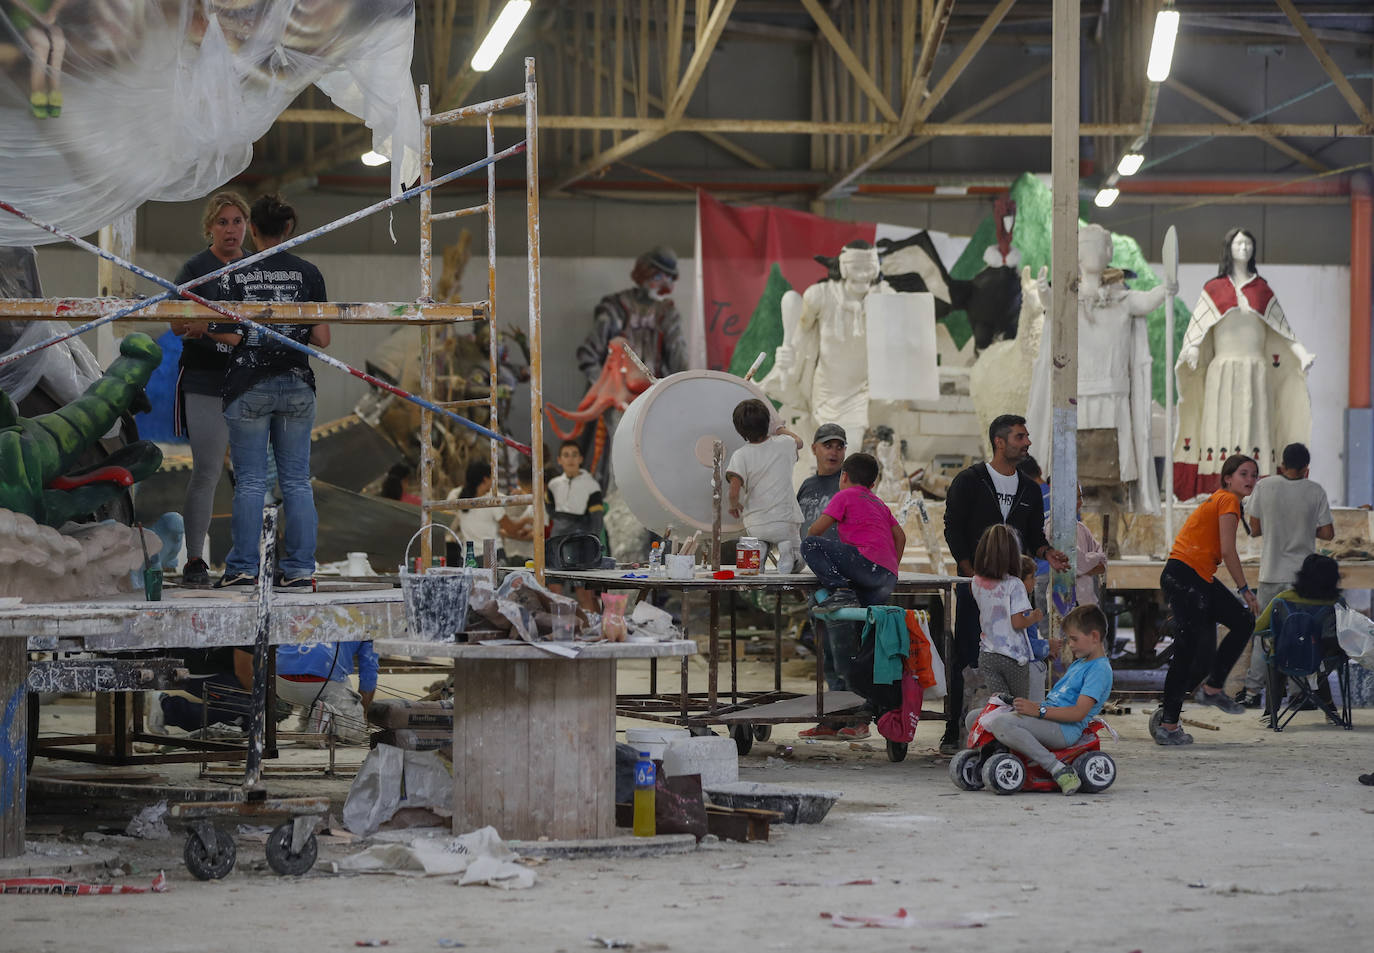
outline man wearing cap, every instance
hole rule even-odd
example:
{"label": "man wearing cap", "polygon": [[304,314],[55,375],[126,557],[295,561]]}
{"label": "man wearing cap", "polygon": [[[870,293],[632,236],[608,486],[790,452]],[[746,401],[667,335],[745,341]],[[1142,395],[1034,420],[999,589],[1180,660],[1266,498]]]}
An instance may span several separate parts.
{"label": "man wearing cap", "polygon": [[679,273],[676,254],[672,249],[660,246],[639,255],[631,272],[633,286],[602,298],[594,311],[594,327],[575,352],[578,365],[589,384],[596,383],[607,357],[610,342],[617,337],[624,338],[657,378],[687,369],[688,359],[687,343],[679,313],[671,297]]}
{"label": "man wearing cap", "polygon": [[[826,505],[839,489],[840,470],[846,452],[846,436],[844,428],[836,423],[824,423],[816,430],[811,448],[816,462],[816,473],[804,480],[797,492],[797,500],[803,515],[802,526],[811,526],[823,513]],[[837,538],[836,527],[832,526],[826,533]]]}

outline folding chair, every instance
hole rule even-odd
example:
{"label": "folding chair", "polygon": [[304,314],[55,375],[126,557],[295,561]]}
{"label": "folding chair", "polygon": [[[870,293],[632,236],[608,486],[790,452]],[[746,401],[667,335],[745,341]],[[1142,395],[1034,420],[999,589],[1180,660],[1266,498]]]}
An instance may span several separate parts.
{"label": "folding chair", "polygon": [[[1269,670],[1268,706],[1271,728],[1277,732],[1282,730],[1299,711],[1315,706],[1347,731],[1353,728],[1350,695],[1348,658],[1335,639],[1335,607],[1306,605],[1276,598],[1272,604],[1269,635],[1263,638]],[[1334,671],[1337,676],[1342,705],[1338,711],[1328,692],[1321,691]],[[1308,679],[1317,676],[1318,687],[1314,688]],[[1288,699],[1284,704],[1285,688]]]}

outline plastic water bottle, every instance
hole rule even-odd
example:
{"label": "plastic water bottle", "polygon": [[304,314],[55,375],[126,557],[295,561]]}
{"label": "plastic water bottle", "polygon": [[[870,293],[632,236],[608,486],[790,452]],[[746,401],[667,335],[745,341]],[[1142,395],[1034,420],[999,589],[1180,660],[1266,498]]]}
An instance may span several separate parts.
{"label": "plastic water bottle", "polygon": [[652,837],[656,834],[655,815],[655,801],[656,767],[648,752],[640,751],[635,768],[633,803],[633,835],[637,837]]}
{"label": "plastic water bottle", "polygon": [[663,571],[662,548],[662,544],[658,541],[654,541],[651,545],[648,574],[652,578],[661,576]]}
{"label": "plastic water bottle", "polygon": [[475,552],[474,542],[470,540],[466,542],[464,565],[468,567],[478,567],[479,564]]}

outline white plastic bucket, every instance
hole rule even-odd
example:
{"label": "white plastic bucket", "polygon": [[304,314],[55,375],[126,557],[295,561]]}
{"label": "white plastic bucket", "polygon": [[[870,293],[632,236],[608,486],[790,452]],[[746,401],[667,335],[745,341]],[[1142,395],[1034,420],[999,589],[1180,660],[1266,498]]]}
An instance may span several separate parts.
{"label": "white plastic bucket", "polygon": [[692,737],[687,729],[669,726],[631,727],[626,730],[626,743],[640,751],[647,751],[653,760],[662,760],[669,744],[674,741]]}

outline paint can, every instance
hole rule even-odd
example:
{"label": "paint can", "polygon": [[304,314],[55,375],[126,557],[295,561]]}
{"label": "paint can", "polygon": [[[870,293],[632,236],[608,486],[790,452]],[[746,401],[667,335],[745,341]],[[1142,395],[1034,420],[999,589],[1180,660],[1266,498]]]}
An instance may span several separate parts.
{"label": "paint can", "polygon": [[737,541],[735,560],[735,572],[740,575],[756,575],[760,573],[762,558],[762,546],[761,541],[753,537],[742,537]]}

